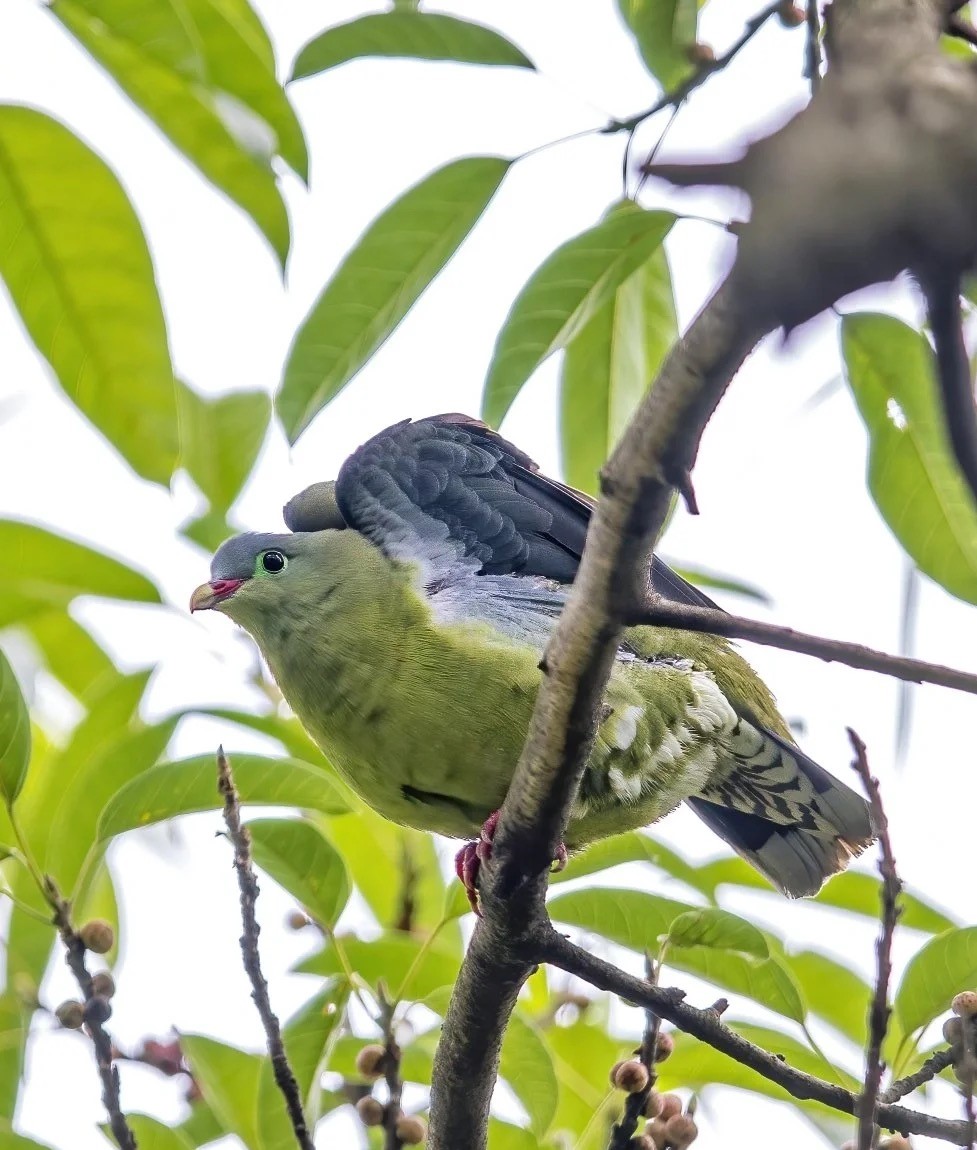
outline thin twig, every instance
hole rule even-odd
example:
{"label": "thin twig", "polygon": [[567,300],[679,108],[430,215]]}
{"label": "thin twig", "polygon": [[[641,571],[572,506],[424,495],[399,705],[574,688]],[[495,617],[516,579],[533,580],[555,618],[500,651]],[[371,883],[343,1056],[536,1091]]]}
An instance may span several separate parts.
{"label": "thin twig", "polygon": [[943,1070],[953,1065],[954,1057],[953,1048],[949,1047],[944,1050],[938,1051],[925,1061],[918,1071],[894,1082],[878,1096],[881,1104],[893,1103],[911,1093],[940,1074]]}
{"label": "thin twig", "polygon": [[113,1041],[102,1025],[107,1015],[100,1017],[92,1003],[100,997],[95,994],[93,981],[85,960],[86,946],[72,924],[70,902],[65,899],[53,878],[44,875],[44,893],[53,911],[53,921],[65,947],[66,962],[77,982],[84,998],[85,1008],[85,1026],[94,1047],[98,1072],[102,1083],[102,1100],[109,1118],[109,1126],[120,1150],[137,1150],[138,1143],[121,1109],[119,1073],[114,1061]]}
{"label": "thin twig", "polygon": [[255,907],[259,889],[251,861],[251,837],[247,828],[242,825],[240,815],[240,801],[234,782],[229,762],[221,746],[217,752],[218,789],[224,800],[224,819],[234,850],[234,865],[237,873],[244,930],[240,940],[244,966],[252,986],[252,996],[257,1008],[266,1034],[267,1046],[276,1083],[284,1098],[286,1109],[300,1150],[315,1150],[303,1111],[299,1087],[286,1055],[279,1021],[271,1007],[267,983],[261,970],[258,943],[260,928],[256,918]]}
{"label": "thin twig", "polygon": [[627,624],[668,627],[740,639],[841,663],[854,668],[876,672],[909,682],[935,684],[977,695],[977,675],[957,669],[912,658],[885,653],[859,644],[830,639],[745,617],[728,614],[721,610],[676,603],[657,598],[627,617]]}
{"label": "thin twig", "polygon": [[812,96],[817,95],[821,81],[821,66],[822,62],[820,42],[821,27],[818,6],[818,0],[807,0],[806,9],[806,27],[807,31],[806,46],[806,61],[805,74],[810,83]]}
{"label": "thin twig", "polygon": [[631,132],[647,119],[670,106],[680,104],[708,78],[726,67],[761,29],[766,22],[782,8],[782,0],[775,0],[747,22],[741,36],[725,53],[713,60],[700,64],[697,70],[671,90],[663,94],[655,104],[643,112],[624,120],[614,120],[603,129],[604,134],[612,134],[622,131]]}
{"label": "thin twig", "polygon": [[[725,1025],[716,1009],[701,1010],[686,1004],[681,989],[655,987],[577,946],[554,929],[533,943],[538,958],[582,979],[599,989],[611,992],[639,1006],[650,1007],[677,1027],[782,1087],[789,1095],[802,1100],[814,1100],[842,1113],[856,1116],[860,1096],[835,1083],[821,1079],[792,1067],[786,1060],[747,1040]],[[916,1134],[928,1136],[960,1146],[968,1145],[968,1127],[965,1121],[944,1119],[889,1103],[877,1107],[877,1117],[881,1127],[907,1135]]]}
{"label": "thin twig", "polygon": [[401,1150],[403,1144],[397,1132],[397,1125],[402,1112],[402,1100],[403,1084],[400,1072],[401,1051],[394,1034],[394,1017],[395,1003],[390,1001],[382,984],[378,987],[379,1023],[383,1034],[384,1042],[383,1070],[389,1097],[385,1108],[383,1125],[385,1133],[384,1150]]}
{"label": "thin twig", "polygon": [[902,884],[898,876],[878,781],[872,774],[868,763],[865,744],[850,727],[848,733],[855,756],[852,766],[859,776],[869,801],[880,848],[879,872],[882,878],[881,901],[881,932],[876,945],[877,967],[874,992],[869,1014],[869,1039],[867,1044],[864,1089],[858,1104],[858,1150],[871,1150],[874,1141],[879,1090],[883,1073],[882,1048],[888,1028],[890,1012],[888,992],[891,975],[891,953],[894,934],[901,911],[899,904]]}
{"label": "thin twig", "polygon": [[[648,1098],[657,1081],[655,1058],[661,1022],[660,1016],[650,1007],[645,1008],[645,1025],[638,1055],[640,1061],[648,1071],[648,1083],[644,1090],[628,1095],[621,1121],[613,1126],[608,1150],[629,1150],[639,1122],[645,1112]],[[646,955],[646,974],[649,985],[657,986],[662,963],[651,960],[650,955]]]}
{"label": "thin twig", "polygon": [[967,1146],[972,1150],[977,1132],[977,1112],[974,1100],[974,1084],[977,1077],[977,1053],[975,1053],[975,1039],[977,1039],[977,1027],[972,1016],[964,1014],[959,1017],[960,1027],[960,1056],[955,1064],[956,1074],[962,1085],[967,1133]]}

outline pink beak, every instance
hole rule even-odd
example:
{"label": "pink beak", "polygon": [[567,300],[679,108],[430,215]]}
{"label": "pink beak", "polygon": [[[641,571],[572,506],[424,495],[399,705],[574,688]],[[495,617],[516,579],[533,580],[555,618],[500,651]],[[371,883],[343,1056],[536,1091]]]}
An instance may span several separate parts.
{"label": "pink beak", "polygon": [[212,609],[232,595],[243,583],[244,579],[219,579],[201,585],[193,591],[190,601],[190,612]]}

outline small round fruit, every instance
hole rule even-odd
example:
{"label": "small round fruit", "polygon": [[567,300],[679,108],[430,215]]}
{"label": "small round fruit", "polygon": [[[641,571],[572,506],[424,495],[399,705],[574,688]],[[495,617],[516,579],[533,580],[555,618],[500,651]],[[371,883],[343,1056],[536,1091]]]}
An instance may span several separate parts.
{"label": "small round fruit", "polygon": [[96,1025],[100,1025],[107,1021],[112,1016],[112,1008],[108,999],[100,995],[95,995],[86,1002],[84,1010],[85,1022]]}
{"label": "small round fruit", "polygon": [[953,1046],[959,1045],[962,1041],[963,1029],[960,1018],[956,1017],[952,1017],[945,1020],[942,1029],[943,1036],[947,1043]]}
{"label": "small round fruit", "polygon": [[660,1116],[662,1103],[662,1095],[653,1089],[648,1094],[643,1111],[643,1117],[650,1119]]}
{"label": "small round fruit", "polygon": [[677,1095],[673,1094],[666,1094],[661,1096],[661,1107],[659,1115],[664,1122],[674,1116],[682,1113],[683,1105],[681,1098]]}
{"label": "small round fruit", "polygon": [[656,1063],[664,1062],[674,1051],[675,1043],[674,1037],[669,1033],[659,1033],[656,1042],[653,1061]]}
{"label": "small round fruit", "polygon": [[787,28],[795,28],[805,23],[806,17],[804,10],[790,0],[785,0],[781,4],[778,10],[777,15],[781,25]]}
{"label": "small round fruit", "polygon": [[629,1150],[658,1150],[657,1144],[652,1137],[646,1134],[642,1134],[631,1139],[629,1143]]}
{"label": "small round fruit", "polygon": [[81,926],[78,931],[78,935],[86,949],[98,954],[103,954],[109,952],[114,944],[115,937],[113,928],[110,923],[103,919],[92,919]]}
{"label": "small round fruit", "polygon": [[665,1123],[659,1116],[646,1123],[644,1131],[644,1137],[648,1139],[657,1150],[665,1150],[667,1143],[667,1136],[665,1130]]}
{"label": "small round fruit", "polygon": [[116,988],[112,974],[108,971],[99,971],[92,975],[93,994],[109,999],[113,997],[116,991]]}
{"label": "small round fruit", "polygon": [[401,1115],[397,1120],[395,1130],[397,1138],[405,1145],[420,1145],[424,1140],[427,1134],[427,1126],[425,1121],[418,1116]]}
{"label": "small round fruit", "polygon": [[76,1000],[67,1000],[59,1005],[55,1012],[56,1017],[62,1026],[68,1029],[79,1029],[85,1020],[85,1009],[83,1004]]}
{"label": "small round fruit", "polygon": [[959,993],[953,999],[951,1003],[951,1009],[956,1016],[971,1018],[977,1015],[977,991],[970,990]]}
{"label": "small round fruit", "polygon": [[378,1044],[370,1044],[365,1046],[358,1052],[355,1063],[358,1073],[363,1077],[369,1080],[375,1080],[383,1076],[386,1053],[384,1047]]}
{"label": "small round fruit", "polygon": [[685,49],[686,58],[694,65],[701,68],[706,67],[716,62],[716,56],[713,47],[706,43],[698,42],[690,45]]}
{"label": "small round fruit", "polygon": [[648,1069],[640,1062],[636,1060],[629,1060],[619,1064],[614,1075],[613,1083],[615,1087],[627,1093],[639,1093],[647,1088],[650,1080]]}
{"label": "small round fruit", "polygon": [[292,910],[287,917],[286,923],[289,928],[294,931],[299,931],[311,925],[311,921],[305,913],[300,910]]}
{"label": "small round fruit", "polygon": [[385,1113],[385,1106],[370,1094],[357,1101],[356,1107],[359,1117],[363,1124],[368,1127],[375,1127],[383,1124]]}
{"label": "small round fruit", "polygon": [[694,1119],[687,1114],[676,1114],[669,1118],[665,1124],[665,1132],[668,1143],[677,1150],[683,1150],[687,1147],[696,1139],[698,1132]]}

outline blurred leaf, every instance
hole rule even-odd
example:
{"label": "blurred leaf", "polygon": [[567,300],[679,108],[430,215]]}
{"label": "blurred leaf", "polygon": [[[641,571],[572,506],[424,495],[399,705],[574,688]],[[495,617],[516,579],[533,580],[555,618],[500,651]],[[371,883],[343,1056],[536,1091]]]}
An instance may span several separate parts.
{"label": "blurred leaf", "polygon": [[933,353],[925,337],[891,316],[862,313],[846,316],[842,323],[842,342],[847,378],[870,437],[868,485],[884,520],[918,568],[956,596],[977,604],[977,506],[953,458],[937,394]]}
{"label": "blurred leaf", "polygon": [[511,1018],[503,1040],[500,1067],[500,1072],[528,1113],[532,1131],[539,1137],[545,1135],[551,1124],[556,1111],[558,1096],[558,1083],[552,1060],[540,1031],[532,1024],[515,1012]]}
{"label": "blurred leaf", "polygon": [[[374,988],[380,978],[384,980],[391,994],[396,993],[415,964],[409,985],[403,990],[407,1000],[420,1000],[439,988],[454,985],[460,965],[460,957],[452,946],[444,946],[440,937],[427,944],[425,938],[388,930],[378,938],[368,941],[349,935],[341,936],[339,940],[355,972]],[[296,969],[302,973],[328,975],[343,975],[343,966],[332,943],[328,941],[321,951],[302,960]],[[423,947],[424,955],[418,959]]]}
{"label": "blurred leaf", "polygon": [[180,1045],[207,1102],[226,1131],[237,1135],[249,1150],[258,1150],[261,1146],[258,1125],[257,1105],[263,1060],[262,1056],[250,1053],[201,1035],[180,1034]]}
{"label": "blurred leaf", "polygon": [[540,1144],[531,1131],[494,1117],[489,1117],[488,1141],[493,1150],[540,1150]]}
{"label": "blurred leaf", "polygon": [[180,526],[180,534],[208,552],[216,551],[221,544],[236,531],[228,523],[224,512],[211,510],[191,519]]}
{"label": "blurred leaf", "polygon": [[[7,993],[0,996],[0,1115],[14,1115],[23,1071],[24,1056],[30,1019],[30,1013],[16,994]],[[3,1148],[3,1135],[0,1131],[0,1148]]]}
{"label": "blurred leaf", "polygon": [[[444,914],[446,889],[432,835],[394,825],[354,798],[356,806],[353,813],[329,820],[329,837],[341,853],[353,881],[382,927],[392,927],[403,921],[405,908],[404,896],[409,892],[411,925],[415,931],[429,931],[439,924]],[[443,945],[452,944],[461,955],[461,935],[456,921],[441,928],[440,940]]]}
{"label": "blurred leaf", "polygon": [[365,16],[327,29],[302,48],[293,66],[291,81],[322,72],[351,60],[366,57],[407,57],[428,60],[446,60],[473,64],[500,65],[533,68],[531,60],[517,47],[493,29],[445,14],[397,10]]}
{"label": "blurred leaf", "polygon": [[603,1027],[584,1021],[578,1021],[569,1026],[553,1026],[548,1028],[546,1037],[559,1082],[559,1103],[552,1127],[553,1135],[570,1135],[568,1141],[578,1150],[604,1150],[608,1146],[611,1123],[619,1117],[621,1095],[608,1086],[608,1075],[615,1062],[630,1055],[635,1040],[610,1036]]}
{"label": "blurred leaf", "polygon": [[8,559],[0,573],[0,626],[17,620],[17,615],[7,615],[8,591],[13,598],[20,592],[28,599],[50,606],[66,606],[76,595],[89,594],[111,598],[153,603],[161,602],[157,588],[146,577],[118,560],[59,534],[29,523],[0,519],[0,550]]}
{"label": "blurred leaf", "polygon": [[536,270],[516,298],[497,338],[483,393],[482,418],[497,427],[528,378],[547,357],[576,338],[625,281],[649,259],[662,242],[675,218],[670,213],[639,210],[619,213],[561,245]]}
{"label": "blurred leaf", "polygon": [[665,91],[672,90],[694,70],[687,53],[697,40],[698,0],[618,0],[619,10],[634,37],[641,56],[649,70]]}
{"label": "blurred leaf", "polygon": [[[106,804],[98,825],[98,840],[103,841],[125,831],[149,825],[177,815],[222,808],[223,803],[217,791],[217,769],[215,755],[201,755],[182,760],[160,764],[119,790]],[[332,813],[345,809],[345,802],[327,772],[321,768],[294,759],[235,753],[231,758],[234,780],[243,803],[286,806]]]}
{"label": "blurred leaf", "polygon": [[195,1148],[222,1137],[228,1130],[203,1098],[196,1098],[191,1105],[190,1113],[175,1129]]}
{"label": "blurred leaf", "polygon": [[[193,1143],[180,1132],[148,1115],[126,1112],[126,1120],[136,1140],[139,1150],[193,1150]],[[107,1138],[111,1137],[108,1125],[102,1125],[101,1129]]]}
{"label": "blurred leaf", "polygon": [[[832,878],[815,898],[815,902],[854,912],[875,920],[879,918],[881,903],[881,879],[875,874],[849,870]],[[910,928],[932,934],[939,933],[957,925],[951,918],[916,894],[903,890],[900,899],[900,926]]]}
{"label": "blurred leaf", "polygon": [[960,991],[973,989],[977,983],[977,926],[949,930],[929,940],[912,958],[906,968],[894,998],[894,1011],[907,1034],[916,1031],[950,1009],[951,1000]]}
{"label": "blurred leaf", "polygon": [[[53,0],[52,9],[61,22],[114,79],[130,99],[152,119],[176,147],[211,182],[248,213],[267,238],[283,266],[289,250],[289,222],[270,162],[277,146],[274,129],[232,92],[208,86],[203,77],[187,75],[155,57],[146,45],[130,39],[109,27],[100,17],[85,11],[81,0]],[[249,72],[244,82],[257,79],[264,70],[259,66]],[[160,4],[146,7],[150,19],[160,13]],[[122,12],[132,8],[125,0],[117,0]]]}
{"label": "blurred leaf", "polygon": [[830,957],[811,951],[802,951],[796,954],[785,955],[784,960],[800,984],[810,1010],[860,1047],[864,1046],[867,1032],[867,1018],[872,989],[857,973]]}
{"label": "blurred leaf", "polygon": [[783,960],[775,955],[763,959],[733,950],[717,950],[703,945],[679,949],[669,949],[666,960],[667,965],[683,971],[695,974],[725,991],[743,995],[794,1021],[803,1022],[806,1014],[806,1007],[799,984]]}
{"label": "blurred leaf", "polygon": [[290,442],[294,443],[316,414],[340,392],[391,334],[478,221],[508,170],[511,161],[498,157],[477,156],[460,159],[442,167],[411,188],[376,218],[355,244],[320,295],[298,332],[290,351],[276,405]]}
{"label": "blurred leaf", "polygon": [[109,966],[114,966],[117,961],[122,940],[122,927],[117,897],[112,873],[104,857],[93,868],[84,890],[74,904],[75,922],[82,922],[95,918],[104,919],[112,925],[114,933],[114,943],[108,952],[103,955],[104,959]]}
{"label": "blurred leaf", "polygon": [[[613,292],[568,345],[560,370],[560,434],[562,471],[567,483],[595,496],[599,494],[598,472],[617,443],[642,397],[655,379],[662,361],[678,335],[669,269],[664,250],[660,245],[642,265]],[[628,199],[612,207],[606,218],[647,213]]]}
{"label": "blurred leaf", "polygon": [[0,795],[7,806],[12,805],[20,791],[27,773],[31,752],[31,730],[29,712],[12,667],[0,649]]}
{"label": "blurred leaf", "polygon": [[605,870],[617,865],[633,862],[648,862],[672,877],[695,889],[701,889],[698,879],[698,868],[689,863],[663,844],[641,831],[631,831],[595,842],[579,852],[572,855],[564,869],[551,875],[550,886]]}
{"label": "blurred leaf", "polygon": [[684,579],[699,587],[719,590],[738,595],[762,604],[768,605],[772,603],[772,599],[763,589],[734,577],[691,566],[684,562],[675,562],[667,558],[666,563]]}
{"label": "blurred leaf", "polygon": [[667,940],[669,946],[686,948],[702,946],[713,949],[737,951],[763,959],[770,955],[766,940],[761,931],[744,919],[716,907],[706,907],[679,915],[672,923],[669,930]]}
{"label": "blurred leaf", "polygon": [[[326,987],[305,1004],[283,1028],[283,1040],[287,1057],[297,1082],[307,1123],[312,1131],[319,1116],[320,1077],[328,1059],[337,1030],[343,1019],[350,988],[341,981]],[[258,1124],[261,1150],[294,1150],[295,1133],[286,1111],[282,1095],[276,1083],[270,1058],[264,1058],[261,1070],[257,1103]]]}
{"label": "blurred leaf", "polygon": [[[291,756],[313,765],[319,764],[325,770],[325,760],[323,755],[296,718],[287,718],[274,714],[263,715],[227,708],[195,708],[195,714],[227,720],[248,729],[257,731],[277,740]],[[341,789],[344,785],[337,778],[337,784]]]}
{"label": "blurred leaf", "polygon": [[181,442],[181,463],[214,509],[225,513],[234,502],[251,471],[265,437],[271,413],[271,401],[266,393],[259,391],[229,393],[212,399],[201,396],[185,385],[180,385],[178,390]]}
{"label": "blurred leaf", "polygon": [[658,954],[660,938],[667,934],[672,923],[679,915],[697,909],[690,904],[636,890],[613,888],[594,888],[559,894],[548,901],[548,909],[552,919],[592,931],[618,944],[641,953]]}
{"label": "blurred leaf", "polygon": [[16,1133],[9,1129],[4,1129],[6,1119],[0,1118],[0,1150],[53,1150],[48,1144],[43,1144],[32,1139]]}
{"label": "blurred leaf", "polygon": [[166,485],[174,468],[178,449],[175,393],[165,325],[149,251],[137,218],[120,184],[105,163],[60,123],[32,108],[0,105],[0,230],[18,241],[0,246],[0,273],[35,345],[51,366],[68,397],[142,477]]}
{"label": "blurred leaf", "polygon": [[69,691],[82,701],[118,673],[109,656],[96,640],[63,609],[36,614],[24,623],[25,628],[42,653],[47,668]]}
{"label": "blurred leaf", "polygon": [[252,852],[255,863],[293,896],[316,922],[332,929],[344,909],[350,895],[350,885],[342,858],[318,827],[305,819],[263,819],[250,821],[247,825],[252,837]]}

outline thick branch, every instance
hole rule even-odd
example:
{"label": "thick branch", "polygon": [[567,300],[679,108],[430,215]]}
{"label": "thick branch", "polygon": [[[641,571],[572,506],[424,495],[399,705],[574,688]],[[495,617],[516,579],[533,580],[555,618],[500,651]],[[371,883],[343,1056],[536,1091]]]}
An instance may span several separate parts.
{"label": "thick branch", "polygon": [[244,966],[252,986],[252,995],[265,1030],[269,1055],[275,1080],[283,1096],[287,1112],[300,1150],[314,1150],[314,1145],[305,1120],[299,1087],[286,1055],[279,1021],[271,1006],[267,983],[262,973],[258,948],[259,925],[256,918],[255,909],[259,889],[251,861],[251,835],[241,822],[239,797],[235,787],[229,762],[221,746],[217,752],[218,788],[224,799],[224,817],[230,839],[234,847],[234,865],[237,873],[244,930],[240,940]]}
{"label": "thick branch", "polygon": [[725,636],[804,654],[887,675],[908,682],[933,684],[977,694],[977,675],[953,668],[912,658],[884,653],[859,644],[830,639],[745,617],[732,615],[722,611],[675,603],[657,598],[629,616],[627,622],[634,625],[643,624]]}
{"label": "thick branch", "polygon": [[[790,1095],[801,1100],[815,1100],[843,1113],[856,1115],[860,1096],[836,1084],[822,1080],[790,1066],[786,1061],[750,1042],[724,1025],[715,1010],[699,1010],[683,1002],[684,992],[671,988],[658,988],[621,970],[575,945],[554,930],[540,941],[540,958],[584,980],[599,989],[611,992],[638,1006],[649,1008],[681,1029],[779,1085]],[[924,1135],[962,1146],[967,1145],[968,1127],[966,1122],[943,1119],[886,1103],[877,1108],[877,1120],[883,1128],[907,1135],[914,1134]]]}

